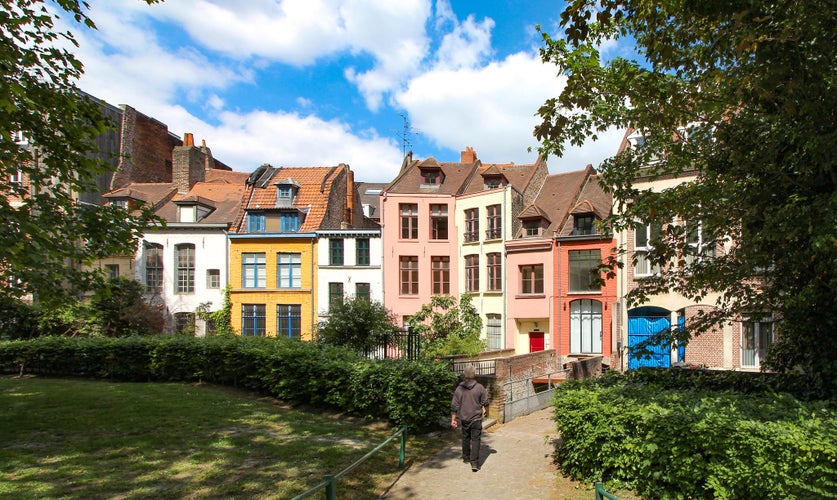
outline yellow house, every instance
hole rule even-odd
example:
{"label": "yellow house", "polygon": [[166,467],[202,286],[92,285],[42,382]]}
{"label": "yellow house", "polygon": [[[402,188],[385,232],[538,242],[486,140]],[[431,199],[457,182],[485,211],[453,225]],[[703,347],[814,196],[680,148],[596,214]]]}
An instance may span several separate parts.
{"label": "yellow house", "polygon": [[346,164],[333,167],[314,167],[276,168],[266,164],[258,168],[249,177],[242,207],[230,235],[231,324],[241,336],[279,336],[311,340],[316,337],[317,307],[317,230],[347,229],[358,215],[362,220],[361,203],[356,203],[352,172]]}

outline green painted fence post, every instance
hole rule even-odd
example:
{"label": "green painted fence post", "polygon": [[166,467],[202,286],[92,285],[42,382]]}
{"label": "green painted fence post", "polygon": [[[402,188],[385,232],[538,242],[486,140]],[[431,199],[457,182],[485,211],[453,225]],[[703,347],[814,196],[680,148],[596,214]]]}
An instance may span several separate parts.
{"label": "green painted fence post", "polygon": [[325,478],[326,486],[325,490],[326,496],[326,500],[336,500],[335,482],[333,476],[326,476]]}

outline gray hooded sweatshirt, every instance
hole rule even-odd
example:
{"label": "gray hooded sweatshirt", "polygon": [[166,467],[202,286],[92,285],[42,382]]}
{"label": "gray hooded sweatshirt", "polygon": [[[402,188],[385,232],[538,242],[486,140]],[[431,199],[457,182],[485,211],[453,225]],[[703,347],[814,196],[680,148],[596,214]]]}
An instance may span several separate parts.
{"label": "gray hooded sweatshirt", "polygon": [[475,380],[464,380],[458,385],[454,393],[451,405],[452,413],[456,414],[461,421],[466,422],[470,422],[476,420],[481,420],[483,415],[483,408],[489,405],[487,393],[484,387]]}

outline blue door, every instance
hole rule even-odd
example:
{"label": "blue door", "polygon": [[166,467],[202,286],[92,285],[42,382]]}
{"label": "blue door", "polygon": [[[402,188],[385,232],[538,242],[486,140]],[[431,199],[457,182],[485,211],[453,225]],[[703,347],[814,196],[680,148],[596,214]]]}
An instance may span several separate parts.
{"label": "blue door", "polygon": [[632,318],[629,314],[628,325],[628,369],[636,369],[642,367],[648,367],[669,368],[671,364],[671,350],[667,341],[645,347],[651,351],[650,357],[634,354],[635,347],[652,336],[663,331],[670,329],[670,321],[669,317],[651,316],[637,316]]}

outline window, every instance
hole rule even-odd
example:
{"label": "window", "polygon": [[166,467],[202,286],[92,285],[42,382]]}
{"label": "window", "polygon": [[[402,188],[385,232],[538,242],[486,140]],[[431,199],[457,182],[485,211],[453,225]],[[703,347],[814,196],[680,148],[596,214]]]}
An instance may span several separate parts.
{"label": "window", "polygon": [[371,301],[371,287],[369,283],[358,282],[356,285],[355,297],[360,300],[364,300],[368,302]]}
{"label": "window", "polygon": [[464,241],[467,242],[479,241],[479,212],[478,208],[474,208],[465,210],[465,217],[466,231],[464,235]]}
{"label": "window", "polygon": [[175,248],[177,267],[177,274],[176,293],[190,293],[194,292],[195,280],[195,244],[177,244]]}
{"label": "window", "polygon": [[687,222],[686,227],[686,241],[687,245],[686,254],[684,257],[684,261],[687,266],[693,265],[693,263],[711,259],[715,257],[715,242],[707,238],[703,226],[700,222]]}
{"label": "window", "polygon": [[432,266],[432,287],[434,295],[446,294],[450,294],[450,258],[447,256],[434,256],[431,258]]}
{"label": "window", "polygon": [[743,367],[759,369],[765,358],[768,348],[774,341],[774,330],[772,321],[747,321],[742,324],[741,349],[741,366]]}
{"label": "window", "polygon": [[356,238],[356,265],[361,266],[370,266],[370,240],[367,238]]}
{"label": "window", "polygon": [[419,293],[418,286],[418,256],[400,256],[400,280],[401,284],[400,293],[403,295],[416,295]]}
{"label": "window", "polygon": [[282,337],[301,339],[301,305],[295,304],[277,304],[277,336]]}
{"label": "window", "polygon": [[251,212],[247,214],[247,229],[249,233],[261,233],[265,232],[265,214],[262,212]]}
{"label": "window", "polygon": [[659,264],[650,262],[649,254],[653,247],[654,242],[659,240],[661,228],[659,224],[648,224],[640,223],[635,227],[634,238],[634,277],[648,276],[654,274],[659,273],[660,269]]}
{"label": "window", "polygon": [[500,291],[502,286],[502,270],[501,253],[488,253],[487,256],[488,286],[488,291]]}
{"label": "window", "polygon": [[[10,173],[10,185],[21,187],[24,183],[24,174],[22,170],[18,169]],[[113,204],[113,202],[110,203]]]}
{"label": "window", "polygon": [[431,232],[430,238],[436,240],[441,240],[448,239],[448,207],[444,204],[430,204]]}
{"label": "window", "polygon": [[207,269],[207,276],[206,287],[209,289],[220,289],[220,269]]}
{"label": "window", "polygon": [[418,239],[418,204],[400,204],[401,224],[401,239]]}
{"label": "window", "polygon": [[520,266],[521,280],[521,294],[544,294],[544,269],[542,264],[537,265],[532,265]]}
{"label": "window", "polygon": [[523,231],[524,237],[531,237],[540,236],[543,231],[542,223],[541,219],[531,219],[523,221]]}
{"label": "window", "polygon": [[158,292],[162,289],[163,275],[163,249],[162,245],[150,243],[146,245],[145,266],[145,274],[146,286],[149,292]]}
{"label": "window", "polygon": [[242,304],[242,336],[265,336],[265,304]]}
{"label": "window", "polygon": [[242,288],[266,288],[266,262],[264,253],[242,253]]}
{"label": "window", "polygon": [[486,318],[488,346],[489,350],[498,350],[503,348],[502,335],[502,322],[501,315],[497,314],[487,314]]}
{"label": "window", "polygon": [[118,278],[120,274],[119,269],[119,265],[117,264],[107,264],[105,265],[106,273],[109,279],[114,279]]}
{"label": "window", "polygon": [[194,335],[195,331],[195,314],[190,312],[174,313],[175,327],[176,333],[186,335]]}
{"label": "window", "polygon": [[422,184],[431,185],[436,185],[440,184],[442,178],[440,169],[422,169],[421,173],[422,177]]}
{"label": "window", "polygon": [[497,239],[502,238],[501,207],[500,205],[492,205],[487,207],[487,222],[486,239]]}
{"label": "window", "polygon": [[596,234],[595,227],[595,218],[594,214],[577,214],[573,216],[573,235],[592,235]]}
{"label": "window", "polygon": [[329,265],[335,265],[342,266],[344,263],[344,239],[329,239]]}
{"label": "window", "polygon": [[343,302],[344,288],[343,283],[337,282],[329,282],[329,306],[330,308]]}
{"label": "window", "polygon": [[485,176],[484,179],[484,186],[486,190],[493,189],[500,187],[502,183],[502,178],[499,176]]}
{"label": "window", "polygon": [[281,232],[286,233],[291,233],[298,232],[300,225],[300,216],[299,212],[287,212],[280,212],[280,216]]}
{"label": "window", "polygon": [[302,273],[301,266],[301,253],[277,253],[277,286],[280,288],[301,288],[301,277]]}
{"label": "window", "polygon": [[479,292],[479,255],[474,254],[465,256],[465,288],[467,292]]}
{"label": "window", "polygon": [[294,196],[294,190],[292,185],[286,184],[277,185],[277,200],[292,200]]}
{"label": "window", "polygon": [[600,292],[602,285],[597,281],[600,277],[598,267],[600,264],[600,250],[571,250],[569,253],[569,292]]}
{"label": "window", "polygon": [[572,353],[602,353],[602,307],[601,302],[587,299],[575,300],[570,303],[570,325],[571,343],[570,348]]}

